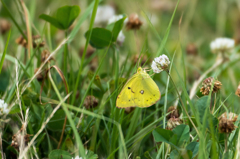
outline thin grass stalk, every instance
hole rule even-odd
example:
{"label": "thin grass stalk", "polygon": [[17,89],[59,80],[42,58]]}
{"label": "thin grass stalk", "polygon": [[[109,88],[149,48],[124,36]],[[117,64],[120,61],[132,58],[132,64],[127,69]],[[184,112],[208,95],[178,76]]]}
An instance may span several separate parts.
{"label": "thin grass stalk", "polygon": [[190,99],[194,99],[193,98],[195,95],[198,87],[203,80],[207,75],[208,74],[212,71],[217,68],[223,63],[223,59],[221,58],[219,59],[217,59],[217,60],[211,68],[210,68],[201,75],[197,81],[195,81],[193,85],[191,90],[190,91],[190,96],[189,94]]}
{"label": "thin grass stalk", "polygon": [[11,13],[7,6],[6,5],[3,0],[1,0],[3,6],[6,10],[10,18],[10,20],[11,18],[13,22],[19,31],[22,35],[25,40],[27,40],[27,38],[25,34],[24,33],[21,28],[16,21],[14,17]]}
{"label": "thin grass stalk", "polygon": [[169,76],[175,88],[180,101],[183,108],[188,118],[192,124],[194,128],[198,135],[199,136],[200,136],[199,132],[197,128],[189,115],[185,107],[180,95],[176,86],[168,70],[167,73]]}
{"label": "thin grass stalk", "polygon": [[[96,114],[86,110],[79,108],[76,107],[68,104],[65,104],[67,108],[74,110],[78,112],[84,113],[84,114],[92,116],[95,118],[99,118],[100,119],[105,120],[117,126],[118,132],[119,132],[119,136],[117,136],[121,139],[121,143],[123,147],[125,156],[127,159],[127,151],[125,145],[126,145],[125,142],[121,126],[118,122],[110,118],[100,115]],[[105,101],[105,103],[104,106],[106,103]]]}
{"label": "thin grass stalk", "polygon": [[10,28],[7,40],[5,46],[2,56],[0,63],[0,74],[3,66],[3,65],[5,57],[7,50],[8,45],[11,34],[11,30]]}
{"label": "thin grass stalk", "polygon": [[54,109],[50,115],[42,125],[40,129],[38,131],[33,137],[31,141],[29,142],[27,147],[26,147],[22,153],[23,154],[19,156],[19,159],[23,158],[24,154],[27,153],[28,149],[32,148],[31,147],[34,143],[37,138],[42,132],[44,128],[45,128],[47,124],[54,115],[58,109],[59,109],[61,105],[71,94],[68,94],[63,100],[59,102],[59,103]]}
{"label": "thin grass stalk", "polygon": [[75,84],[73,92],[73,97],[71,101],[71,105],[72,104],[75,102],[75,98],[79,84],[83,68],[85,56],[86,54],[87,48],[89,44],[90,38],[92,34],[92,29],[94,24],[95,16],[96,18],[97,9],[99,1],[100,0],[95,0],[95,1],[91,17],[91,19],[89,27],[90,33],[89,31],[89,36],[87,38],[84,49],[83,54],[81,59],[81,63],[77,76],[76,84]]}

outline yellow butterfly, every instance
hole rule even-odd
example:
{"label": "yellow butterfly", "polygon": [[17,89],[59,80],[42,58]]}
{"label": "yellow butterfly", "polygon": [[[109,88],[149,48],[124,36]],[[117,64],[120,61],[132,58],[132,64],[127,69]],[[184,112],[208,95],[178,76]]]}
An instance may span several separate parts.
{"label": "yellow butterfly", "polygon": [[136,73],[127,81],[122,90],[118,96],[116,102],[116,106],[119,108],[138,107],[142,108],[151,106],[152,105],[156,103],[161,98],[161,94],[157,85],[156,84],[145,70],[140,67],[137,69],[137,73]]}

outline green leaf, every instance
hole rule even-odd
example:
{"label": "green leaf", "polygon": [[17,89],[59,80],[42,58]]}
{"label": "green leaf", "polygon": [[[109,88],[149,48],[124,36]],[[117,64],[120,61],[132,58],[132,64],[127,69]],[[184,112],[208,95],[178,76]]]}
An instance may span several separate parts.
{"label": "green leaf", "polygon": [[93,154],[95,153],[93,152],[89,150],[88,149],[87,155],[87,159],[98,159],[98,155],[97,154]]}
{"label": "green leaf", "polygon": [[[92,35],[91,35],[89,43],[94,47],[98,49],[101,49],[108,46],[111,42],[112,38],[112,35],[111,31],[108,30],[103,28],[95,28],[93,29],[92,30]],[[90,32],[90,30],[88,30],[85,34],[86,39],[89,36]]]}
{"label": "green leaf", "polygon": [[120,31],[121,31],[124,24],[124,19],[125,21],[126,17],[125,15],[124,17],[116,22],[115,22],[112,32],[112,37],[113,35],[112,41],[115,42],[116,42],[118,36]]}
{"label": "green leaf", "polygon": [[59,150],[54,150],[50,152],[49,157],[49,159],[72,159],[72,157],[70,153],[66,151],[61,150],[57,149]]}
{"label": "green leaf", "polygon": [[64,109],[59,109],[54,115],[51,119],[47,125],[49,129],[53,131],[57,131],[62,130],[65,117],[66,116],[64,111],[62,110]]}
{"label": "green leaf", "polygon": [[174,134],[172,131],[159,128],[158,128],[154,130],[153,129],[152,135],[153,133],[154,139],[156,142],[164,142],[169,143],[170,140]]}
{"label": "green leaf", "polygon": [[59,21],[55,18],[45,14],[42,14],[38,17],[48,22],[54,26],[59,29],[64,30],[64,25],[63,27],[61,23],[59,23]]}
{"label": "green leaf", "polygon": [[194,104],[196,108],[200,118],[201,123],[203,120],[203,116],[204,118],[205,111],[207,107],[208,96],[204,96],[202,97],[195,102],[197,103]]}
{"label": "green leaf", "polygon": [[179,125],[171,131],[173,132],[173,133],[177,135],[177,144],[179,147],[183,145],[185,142],[189,141],[190,136],[189,131],[189,127],[188,125],[184,125],[182,124],[183,125]]}
{"label": "green leaf", "polygon": [[19,105],[14,105],[11,109],[9,113],[9,114],[13,114],[20,113],[21,109],[20,111]]}
{"label": "green leaf", "polygon": [[72,24],[74,21],[78,16],[80,12],[80,10],[79,6],[75,5],[76,6],[66,6],[62,7],[57,10],[57,14],[56,18],[58,22],[62,25],[64,29],[68,29]]}
{"label": "green leaf", "polygon": [[73,6],[65,6],[58,9],[57,12],[56,18],[50,16],[45,14],[42,14],[38,17],[48,22],[59,29],[64,30],[68,29],[72,24],[74,21],[78,16],[80,12],[80,10],[79,6],[75,6],[77,5]]}
{"label": "green leaf", "polygon": [[177,135],[172,132],[172,131],[164,129],[158,128],[154,130],[153,131],[152,133],[156,142],[165,142],[172,145],[173,146],[178,149],[180,148],[177,145],[178,138]]}
{"label": "green leaf", "polygon": [[199,142],[192,142],[188,144],[186,148],[188,150],[192,151],[193,155],[192,153],[192,158],[193,158],[198,154],[199,146]]}
{"label": "green leaf", "polygon": [[8,35],[8,37],[7,41],[5,45],[4,52],[3,52],[0,64],[0,74],[2,69],[2,68],[5,57],[8,45],[11,33],[11,28]]}
{"label": "green leaf", "polygon": [[210,126],[216,126],[218,123],[218,119],[212,115],[209,111],[208,102],[208,96],[204,96],[202,97],[195,102],[195,106],[199,115],[200,121],[202,124],[203,122],[205,113],[207,113],[206,116],[206,125],[209,129]]}

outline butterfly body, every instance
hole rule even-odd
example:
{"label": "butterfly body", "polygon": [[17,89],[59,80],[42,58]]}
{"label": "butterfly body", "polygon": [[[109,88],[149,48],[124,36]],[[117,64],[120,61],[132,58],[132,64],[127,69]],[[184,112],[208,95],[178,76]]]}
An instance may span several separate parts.
{"label": "butterfly body", "polygon": [[154,104],[160,99],[161,95],[161,94],[158,87],[151,77],[147,74],[145,70],[140,67],[139,67],[136,74],[135,74],[127,81],[119,95],[118,95],[116,103],[116,106],[120,108],[137,107],[142,107],[140,108],[148,107]]}

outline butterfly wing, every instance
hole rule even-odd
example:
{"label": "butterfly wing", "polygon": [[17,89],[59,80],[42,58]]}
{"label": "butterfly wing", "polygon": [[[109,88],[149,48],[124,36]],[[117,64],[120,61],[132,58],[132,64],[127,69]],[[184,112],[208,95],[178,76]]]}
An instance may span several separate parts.
{"label": "butterfly wing", "polygon": [[141,107],[148,107],[154,104],[161,98],[161,94],[158,87],[151,77],[146,73],[142,74],[139,74],[136,78],[136,82],[132,87],[133,92],[136,92],[133,94],[134,98],[134,102],[136,106]]}
{"label": "butterfly wing", "polygon": [[120,108],[135,107],[148,107],[154,104],[160,99],[161,95],[158,87],[154,81],[152,79],[147,73],[137,73],[131,78],[130,78],[123,88],[118,97],[116,102],[116,106]]}
{"label": "butterfly wing", "polygon": [[137,74],[134,74],[126,83],[122,89],[120,93],[117,98],[116,105],[116,106],[120,108],[135,107],[135,104],[133,100],[133,94],[131,89],[132,85],[136,82],[137,78],[136,77]]}

